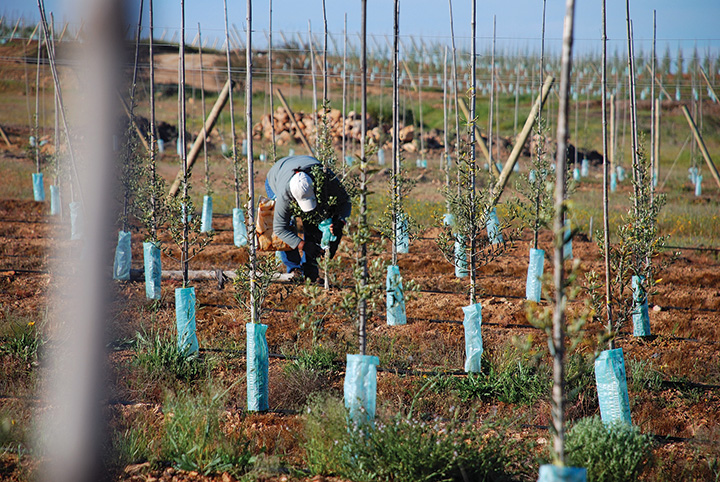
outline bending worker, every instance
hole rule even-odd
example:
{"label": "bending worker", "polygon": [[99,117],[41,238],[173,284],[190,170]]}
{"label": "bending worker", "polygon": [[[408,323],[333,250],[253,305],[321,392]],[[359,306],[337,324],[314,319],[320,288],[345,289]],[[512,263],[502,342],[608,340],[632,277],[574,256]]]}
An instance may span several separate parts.
{"label": "bending worker", "polygon": [[[265,185],[268,197],[275,200],[273,227],[274,234],[293,249],[289,251],[281,251],[281,258],[289,273],[294,273],[315,281],[319,275],[317,258],[324,254],[324,250],[320,247],[322,233],[319,227],[320,223],[327,219],[331,220],[330,232],[337,238],[329,243],[329,254],[332,259],[338,247],[346,220],[351,215],[351,201],[344,187],[331,170],[323,171],[323,166],[316,158],[309,156],[289,156],[278,160],[268,172]],[[298,237],[295,220],[298,215],[302,219],[304,238]]]}

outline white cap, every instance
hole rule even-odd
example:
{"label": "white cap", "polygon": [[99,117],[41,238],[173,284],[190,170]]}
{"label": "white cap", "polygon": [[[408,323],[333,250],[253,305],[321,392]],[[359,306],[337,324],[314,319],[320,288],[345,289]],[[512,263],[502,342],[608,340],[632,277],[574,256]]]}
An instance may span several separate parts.
{"label": "white cap", "polygon": [[314,210],[317,204],[313,188],[313,180],[306,172],[297,172],[291,177],[289,184],[290,190],[292,195],[298,203],[300,209],[304,212],[308,212]]}

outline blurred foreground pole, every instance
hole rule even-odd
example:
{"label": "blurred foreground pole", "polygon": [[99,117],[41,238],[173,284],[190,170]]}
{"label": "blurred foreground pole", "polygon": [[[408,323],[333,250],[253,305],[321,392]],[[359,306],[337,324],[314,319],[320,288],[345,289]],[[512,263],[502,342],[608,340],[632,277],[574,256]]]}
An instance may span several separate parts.
{"label": "blurred foreground pole", "polygon": [[83,12],[85,22],[84,35],[77,57],[69,61],[76,65],[84,81],[80,96],[71,104],[78,139],[82,139],[79,151],[78,180],[82,190],[85,224],[84,239],[69,252],[66,243],[61,243],[54,258],[59,260],[52,271],[51,285],[57,287],[52,296],[48,327],[49,341],[42,375],[43,403],[39,405],[35,442],[41,452],[40,480],[59,482],[81,482],[103,480],[102,453],[104,427],[100,402],[103,397],[105,329],[109,297],[112,251],[110,236],[113,221],[116,217],[115,194],[112,145],[113,128],[117,123],[117,90],[121,85],[120,58],[125,24],[123,6],[136,10],[134,3],[115,0],[77,0],[74,11]]}

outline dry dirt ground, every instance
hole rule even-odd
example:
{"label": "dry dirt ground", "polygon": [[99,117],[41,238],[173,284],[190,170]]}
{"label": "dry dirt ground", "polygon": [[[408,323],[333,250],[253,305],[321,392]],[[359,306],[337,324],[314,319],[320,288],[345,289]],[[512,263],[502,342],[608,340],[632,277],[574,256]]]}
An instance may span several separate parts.
{"label": "dry dirt ground", "polygon": [[[659,258],[669,263],[660,274],[662,281],[650,303],[653,338],[635,339],[627,326],[618,340],[627,361],[648,361],[666,381],[658,390],[630,390],[633,422],[645,432],[657,436],[655,467],[646,476],[648,480],[705,480],[716,475],[708,467],[720,452],[720,262],[716,253],[686,250],[673,259],[667,253]],[[280,467],[303,467],[303,451],[298,440],[303,426],[299,412],[313,388],[342,396],[344,354],[358,352],[355,324],[336,313],[328,315],[319,341],[334,350],[340,367],[325,377],[299,381],[289,377],[283,367],[290,361],[279,355],[270,360],[270,413],[252,414],[245,413],[245,325],[249,316],[237,301],[231,282],[220,289],[215,281],[195,281],[198,302],[197,331],[203,356],[219,358],[212,375],[218,384],[232,386],[226,410],[226,430],[241,431],[253,440],[254,450],[273,456]],[[368,353],[381,356],[377,401],[383,414],[408,409],[424,379],[436,372],[462,371],[464,351],[461,307],[468,304],[468,279],[456,279],[451,265],[443,260],[434,241],[438,229],[430,229],[411,244],[410,253],[398,256],[403,279],[417,283],[419,291],[408,294],[407,326],[386,326],[383,291],[368,323]],[[49,204],[23,199],[0,199],[0,316],[39,321],[47,309],[50,290],[59,280],[52,274],[55,263],[72,262],[81,254],[81,241],[69,241],[69,219],[48,216]],[[163,299],[154,305],[146,301],[142,282],[116,282],[108,327],[111,345],[106,408],[112,426],[122,426],[142,412],[161,420],[165,386],[149,383],[136,372],[130,342],[140,330],[172,333],[174,322],[173,290],[180,285],[177,281],[163,282]],[[536,346],[543,347],[543,334],[528,324],[524,299],[528,238],[518,239],[504,257],[478,269],[483,317],[483,338],[488,358],[499,358],[517,336],[532,335]],[[529,406],[482,400],[462,403],[430,390],[416,401],[415,411],[423,416],[448,416],[451,403],[482,418],[501,417],[516,419],[518,435],[536,442],[540,452],[548,445],[551,406],[546,398]],[[308,301],[299,285],[276,284],[271,288],[263,321],[268,325],[267,337],[271,354],[286,355],[310,348],[310,332],[300,330],[295,308]],[[192,261],[191,269],[237,269],[247,258],[246,249],[233,247],[231,218],[217,215],[214,224],[217,233],[211,245]],[[38,371],[36,367],[17,365],[4,356],[0,408],[34,396],[32,383],[16,383],[26,373]],[[167,468],[154,470],[146,466],[129,466],[118,470],[116,480],[229,480],[227,473],[209,477]],[[351,284],[352,246],[346,239],[331,287],[321,307],[337,306]],[[570,420],[599,413],[594,386],[589,384],[567,407]],[[575,255],[584,270],[602,270],[597,246],[581,236],[574,241]],[[0,478],[22,479],[29,463],[8,452],[0,456]],[[579,345],[580,352],[592,354],[600,327],[598,322],[587,326],[586,341]],[[133,230],[133,268],[141,268],[143,232]],[[27,163],[20,152],[2,151],[3,161]],[[164,255],[163,267],[178,270],[177,263]],[[270,471],[266,479],[283,480],[289,476]],[[541,235],[541,246],[550,249],[550,233]],[[571,306],[571,311],[580,309],[579,301]],[[388,260],[387,249],[379,256]]]}

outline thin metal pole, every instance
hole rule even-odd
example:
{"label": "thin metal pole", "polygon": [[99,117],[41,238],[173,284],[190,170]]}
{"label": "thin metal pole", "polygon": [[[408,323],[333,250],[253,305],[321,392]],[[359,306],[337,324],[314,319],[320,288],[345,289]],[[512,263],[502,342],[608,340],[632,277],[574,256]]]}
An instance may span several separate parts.
{"label": "thin metal pole", "polygon": [[[457,58],[454,32],[454,28],[452,4],[452,0],[448,0],[449,8],[452,52],[452,79],[454,99],[455,125],[456,129],[455,140],[456,163],[459,158],[460,148],[460,138],[461,132],[460,130],[458,88],[457,65]],[[460,187],[458,182],[458,192]],[[459,178],[459,169],[458,171],[458,180]]]}
{"label": "thin metal pole", "polygon": [[328,40],[328,27],[326,9],[326,1],[324,0],[322,1],[324,32],[323,59],[323,108],[325,108],[328,100],[328,67],[327,62]]}
{"label": "thin metal pole", "polygon": [[[605,288],[606,324],[608,334],[612,334],[613,324],[611,298],[611,272],[609,246],[609,203],[608,194],[609,190],[608,181],[608,157],[607,159],[608,145],[607,106],[607,39],[606,16],[606,0],[602,0],[602,66],[601,75],[602,119],[603,169],[603,235],[605,274]],[[610,336],[609,348],[614,350],[615,346],[614,337]]]}

